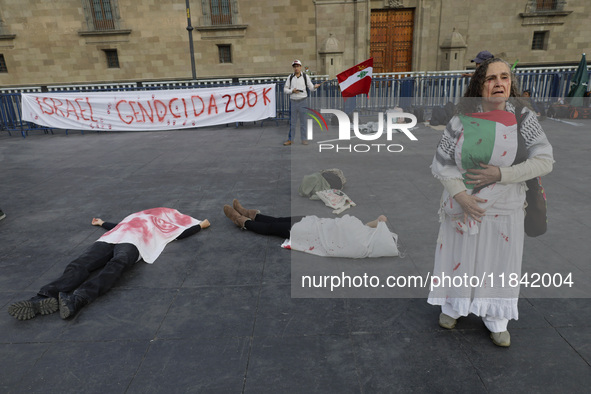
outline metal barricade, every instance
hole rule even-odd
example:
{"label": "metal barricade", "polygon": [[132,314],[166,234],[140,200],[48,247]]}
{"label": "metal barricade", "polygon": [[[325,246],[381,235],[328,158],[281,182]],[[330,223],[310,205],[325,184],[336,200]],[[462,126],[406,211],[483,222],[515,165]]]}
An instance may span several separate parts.
{"label": "metal barricade", "polygon": [[[324,108],[339,109],[347,112],[356,111],[363,115],[386,111],[395,107],[406,109],[412,106],[421,106],[428,108],[444,106],[448,101],[457,104],[467,88],[470,78],[462,75],[466,71],[447,71],[443,72],[417,72],[374,74],[369,95],[360,95],[347,103],[342,98],[338,83],[335,79],[331,80],[325,75],[310,75],[312,83],[323,83],[318,89],[310,94],[309,102],[310,108]],[[180,89],[265,84],[274,83],[276,96],[276,117],[268,120],[290,120],[290,98],[283,91],[287,76],[271,76],[252,78],[238,78],[238,83],[229,78],[188,81],[158,81],[138,83],[67,85],[47,86],[49,92],[82,92]],[[520,90],[530,90],[533,99],[545,105],[559,97],[565,97],[569,90],[571,81],[577,67],[563,67],[554,69],[542,68],[518,69],[516,72]],[[0,117],[2,121],[0,129],[9,132],[19,130],[24,138],[29,130],[42,130],[46,133],[53,132],[51,128],[39,126],[32,123],[21,121],[21,92],[40,92],[42,87],[0,88]]]}
{"label": "metal barricade", "polygon": [[0,119],[2,123],[0,125],[0,131],[7,131],[11,137],[11,131],[19,131],[24,139],[30,130],[43,130],[46,135],[50,131],[53,135],[53,129],[48,127],[42,126],[22,120],[21,99],[21,93],[0,93]]}

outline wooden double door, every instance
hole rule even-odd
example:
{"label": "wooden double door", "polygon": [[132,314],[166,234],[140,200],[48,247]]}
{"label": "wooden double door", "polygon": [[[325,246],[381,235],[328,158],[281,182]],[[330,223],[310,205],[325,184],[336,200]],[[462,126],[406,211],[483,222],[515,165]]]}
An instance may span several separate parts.
{"label": "wooden double door", "polygon": [[412,70],[412,51],[414,19],[414,9],[386,9],[384,10],[372,10],[371,15],[371,36],[370,49],[371,55],[374,59],[373,73],[396,72],[406,72]]}

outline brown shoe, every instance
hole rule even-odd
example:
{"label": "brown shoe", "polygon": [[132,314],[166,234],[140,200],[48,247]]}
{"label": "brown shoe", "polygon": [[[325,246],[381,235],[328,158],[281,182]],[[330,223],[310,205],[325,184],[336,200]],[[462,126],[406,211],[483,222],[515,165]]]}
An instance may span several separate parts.
{"label": "brown shoe", "polygon": [[242,207],[240,203],[239,203],[237,199],[233,199],[233,207],[239,214],[248,218],[252,220],[255,220],[256,215],[261,212],[258,210],[248,210]]}
{"label": "brown shoe", "polygon": [[302,145],[308,145],[308,141],[307,140],[303,140],[302,143]]}
{"label": "brown shoe", "polygon": [[287,141],[283,143],[285,144],[282,145],[287,146],[288,146],[292,144],[292,141],[290,140]]}
{"label": "brown shoe", "polygon": [[223,210],[224,214],[238,226],[241,228],[244,228],[244,224],[247,220],[251,220],[248,218],[243,216],[233,208],[228,205],[224,205]]}

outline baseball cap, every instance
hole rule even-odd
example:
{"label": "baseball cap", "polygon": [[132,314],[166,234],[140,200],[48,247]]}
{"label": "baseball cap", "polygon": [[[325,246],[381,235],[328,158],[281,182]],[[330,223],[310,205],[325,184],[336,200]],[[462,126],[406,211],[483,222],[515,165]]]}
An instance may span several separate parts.
{"label": "baseball cap", "polygon": [[485,50],[480,52],[475,56],[477,57],[470,61],[479,64],[489,59],[494,58],[494,56],[488,51]]}
{"label": "baseball cap", "polygon": [[292,64],[292,66],[296,65],[300,65],[301,67],[302,63],[298,60],[294,60]]}

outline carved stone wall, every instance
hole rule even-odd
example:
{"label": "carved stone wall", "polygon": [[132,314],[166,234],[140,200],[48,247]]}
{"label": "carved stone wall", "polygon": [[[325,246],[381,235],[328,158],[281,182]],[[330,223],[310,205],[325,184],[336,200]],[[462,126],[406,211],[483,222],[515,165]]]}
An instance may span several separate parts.
{"label": "carved stone wall", "polygon": [[[496,55],[503,53],[510,64],[519,59],[519,65],[541,65],[551,63],[578,63],[582,52],[589,51],[591,2],[587,0],[562,0],[560,9],[541,12],[532,9],[530,0],[498,0],[493,2],[477,0],[272,0],[232,0],[240,14],[233,16],[234,25],[222,27],[200,25],[203,0],[191,0],[191,7],[197,78],[287,75],[292,72],[291,63],[297,58],[314,73],[321,73],[320,44],[332,33],[342,44],[342,70],[369,58],[371,9],[414,8],[412,69],[418,71],[434,71],[443,68],[444,43],[454,29],[464,37],[466,45],[463,67],[474,66],[470,61],[480,50],[487,50]],[[120,81],[177,80],[191,79],[191,71],[185,2],[176,0],[117,0],[122,30],[108,34],[88,34],[81,0],[4,0],[0,3],[3,35],[0,35],[0,51],[6,62],[8,73],[0,73],[0,85],[5,86],[21,86]],[[534,32],[547,31],[547,45],[544,50],[531,50]],[[108,68],[104,49],[118,49],[120,68]],[[220,64],[218,45],[231,45],[232,62]]]}

